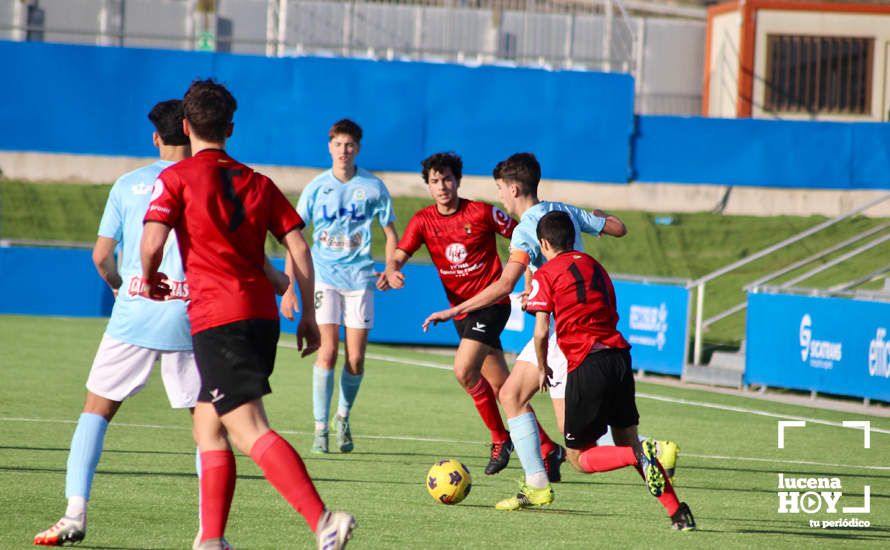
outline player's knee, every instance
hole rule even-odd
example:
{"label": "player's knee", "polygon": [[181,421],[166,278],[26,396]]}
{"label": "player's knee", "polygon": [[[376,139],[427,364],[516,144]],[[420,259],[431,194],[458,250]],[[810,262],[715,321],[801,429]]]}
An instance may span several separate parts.
{"label": "player's knee", "polygon": [[317,366],[327,369],[331,369],[335,366],[337,359],[338,351],[336,346],[322,345],[317,352],[316,362]]}
{"label": "player's knee", "polygon": [[567,460],[573,468],[577,471],[584,473],[585,471],[582,466],[580,462],[580,454],[577,450],[571,449],[566,449],[566,456]]}
{"label": "player's knee", "polygon": [[464,368],[455,368],[454,374],[459,384],[467,390],[474,388],[479,383],[480,377],[479,373],[472,369]]}

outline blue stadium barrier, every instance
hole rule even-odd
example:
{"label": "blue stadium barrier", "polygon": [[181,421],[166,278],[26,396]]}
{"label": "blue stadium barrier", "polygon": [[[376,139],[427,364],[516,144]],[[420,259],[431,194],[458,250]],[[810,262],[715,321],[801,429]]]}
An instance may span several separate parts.
{"label": "blue stadium barrier", "polygon": [[890,401],[890,339],[887,332],[890,327],[890,303],[870,302],[848,299],[775,294],[748,293],[745,383],[883,400]]}
{"label": "blue stadium barrier", "polygon": [[435,151],[454,150],[464,155],[466,174],[490,175],[496,162],[517,151],[533,151],[540,158],[546,178],[626,182],[630,172],[630,144],[633,127],[633,79],[628,75],[585,72],[337,58],[273,58],[213,53],[0,41],[0,58],[9,77],[0,88],[0,150],[136,156],[154,156],[146,112],[159,100],[182,96],[192,79],[213,77],[230,87],[239,104],[229,151],[243,162],[311,167],[330,167],[326,132],[333,122],[346,116],[356,119],[366,131],[359,163],[371,170],[418,172],[420,160]]}
{"label": "blue stadium barrier", "polygon": [[[619,321],[618,328],[632,346],[633,369],[681,376],[687,354],[689,307],[689,291],[682,286],[613,280],[618,304]],[[507,351],[519,352],[533,335],[533,318],[527,314],[523,314],[514,304],[514,313],[502,337],[503,346]]]}
{"label": "blue stadium barrier", "polygon": [[772,187],[856,189],[890,189],[890,125],[883,123],[854,123],[662,116],[639,116],[637,120],[637,128],[633,148],[634,179],[644,182],[702,183]]}
{"label": "blue stadium barrier", "polygon": [[[0,314],[12,314],[101,317],[110,315],[114,297],[94,269],[89,250],[46,248],[9,247],[0,249],[0,277],[4,282],[0,291]],[[632,344],[634,367],[638,370],[680,375],[682,371],[686,350],[689,304],[689,292],[683,287],[622,281],[614,281],[621,319],[618,327]],[[405,265],[406,287],[399,291],[377,292],[375,298],[375,325],[370,334],[370,342],[381,343],[444,346],[457,346],[459,339],[451,322],[431,327],[427,334],[420,329],[424,320],[430,313],[449,307],[434,265],[417,263]],[[533,334],[533,318],[516,307],[502,338],[505,351],[519,352]],[[282,319],[282,333],[295,333],[296,323]],[[283,270],[283,259],[273,258],[273,265]],[[523,288],[521,280],[515,292]],[[384,266],[377,263],[377,269],[382,271]]]}
{"label": "blue stadium barrier", "polygon": [[44,315],[86,317],[100,317],[110,315],[114,299],[113,295],[102,279],[97,275],[91,257],[91,250],[72,249],[14,247],[0,247],[0,279],[3,283],[0,287],[0,314]]}

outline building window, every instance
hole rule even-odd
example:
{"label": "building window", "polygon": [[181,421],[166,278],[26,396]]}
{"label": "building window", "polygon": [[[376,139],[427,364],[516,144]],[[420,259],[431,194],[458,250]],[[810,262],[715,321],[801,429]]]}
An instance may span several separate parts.
{"label": "building window", "polygon": [[769,111],[816,114],[822,113],[870,115],[874,42],[873,38],[787,35],[768,35],[767,40],[767,60],[765,109]]}

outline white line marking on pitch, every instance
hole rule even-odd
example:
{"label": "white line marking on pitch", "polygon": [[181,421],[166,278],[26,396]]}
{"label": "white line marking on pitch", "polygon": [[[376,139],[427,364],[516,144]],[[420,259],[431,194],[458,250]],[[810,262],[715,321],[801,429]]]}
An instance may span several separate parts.
{"label": "white line marking on pitch", "polygon": [[[833,421],[787,414],[773,413],[757,409],[675,398],[641,392],[637,392],[636,397],[703,408],[707,408],[774,418],[800,420],[835,427],[843,427],[842,422]],[[366,357],[374,360],[412,366],[419,366],[447,370],[451,370],[452,366],[441,363],[418,360],[406,360],[371,353],[367,353]],[[890,429],[871,427],[870,431],[875,433],[890,434]],[[296,349],[296,345],[285,342],[279,342],[279,346]]]}
{"label": "white line marking on pitch", "polygon": [[[890,471],[890,466],[857,465],[847,464],[825,463],[813,461],[780,459],[734,456],[696,454],[683,452],[681,456],[709,460],[755,462],[771,464],[785,464],[872,470]],[[486,446],[487,442],[452,439],[411,436],[361,435],[360,439],[377,440],[406,441],[428,443],[440,443],[470,445]],[[27,418],[17,417],[0,417],[0,422],[29,422],[55,424],[77,424],[72,420]],[[170,426],[150,424],[140,424],[113,422],[114,426],[135,428],[190,431],[190,426]],[[307,436],[312,435],[312,432],[295,430],[278,430],[280,434]]]}

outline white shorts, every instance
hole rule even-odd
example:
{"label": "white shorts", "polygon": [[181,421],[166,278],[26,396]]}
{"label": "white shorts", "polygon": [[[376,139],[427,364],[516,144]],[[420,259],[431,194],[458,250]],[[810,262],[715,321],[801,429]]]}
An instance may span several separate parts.
{"label": "white shorts", "polygon": [[[558,346],[555,333],[551,333],[548,340],[548,354],[547,361],[548,365],[553,372],[549,394],[552,399],[564,399],[567,376],[567,361],[563,353]],[[534,344],[534,339],[530,339],[515,360],[519,361],[523,361],[531,363],[537,366],[538,362]]]}
{"label": "white shorts", "polygon": [[110,400],[120,402],[137,393],[146,385],[155,361],[160,360],[162,378],[170,404],[174,408],[189,408],[195,406],[200,388],[200,377],[192,351],[163,351],[150,349],[119,341],[105,334],[97,352],[86,385],[90,392]]}
{"label": "white shorts", "polygon": [[374,289],[339,289],[321,282],[316,282],[315,289],[315,300],[316,318],[317,324],[330,324],[343,325],[350,328],[369,329],[373,328],[374,304]]}

